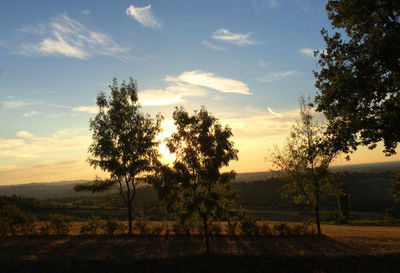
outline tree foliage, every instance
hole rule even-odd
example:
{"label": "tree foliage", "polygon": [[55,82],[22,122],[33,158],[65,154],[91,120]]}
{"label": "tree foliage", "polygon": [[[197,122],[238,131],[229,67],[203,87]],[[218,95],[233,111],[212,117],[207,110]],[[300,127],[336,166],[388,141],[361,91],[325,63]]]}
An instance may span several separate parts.
{"label": "tree foliage", "polygon": [[212,221],[226,217],[233,211],[233,200],[237,193],[230,188],[230,182],[235,176],[235,172],[221,172],[221,168],[229,165],[230,160],[237,160],[237,152],[231,139],[233,133],[229,127],[223,127],[215,117],[208,113],[204,106],[199,111],[195,111],[193,115],[189,115],[183,108],[176,108],[173,114],[173,118],[177,130],[167,141],[167,146],[170,152],[177,156],[172,168],[164,166],[161,171],[160,176],[155,185],[158,190],[160,199],[164,201],[166,211],[177,216],[182,224],[198,219],[202,221],[206,242],[207,253],[209,248],[208,228]]}
{"label": "tree foliage", "polygon": [[291,199],[296,203],[305,202],[312,207],[315,213],[316,221],[319,235],[321,233],[319,215],[320,199],[320,195],[326,192],[330,191],[331,185],[329,179],[328,167],[335,155],[330,148],[329,142],[322,126],[314,120],[312,113],[312,103],[307,104],[302,97],[300,100],[300,121],[294,125],[283,149],[279,149],[276,145],[275,151],[270,154],[270,159],[272,163],[278,170],[281,177],[288,182],[283,186],[282,196]]}
{"label": "tree foliage", "polygon": [[158,147],[159,143],[155,139],[160,131],[162,117],[159,115],[154,119],[149,116],[142,113],[138,101],[136,82],[131,77],[128,83],[122,82],[120,87],[114,77],[113,83],[110,87],[112,95],[108,96],[104,92],[100,92],[97,96],[97,104],[99,111],[95,118],[90,121],[90,128],[93,132],[92,139],[93,141],[89,148],[89,152],[91,155],[88,160],[91,165],[106,172],[110,175],[109,179],[102,179],[97,177],[95,180],[87,184],[79,185],[75,187],[75,191],[84,191],[99,192],[108,190],[115,187],[124,201],[128,209],[129,233],[132,234],[132,216],[133,202],[138,184],[145,181],[145,176],[153,171],[154,167],[158,164]]}
{"label": "tree foliage", "polygon": [[374,149],[377,142],[383,141],[386,155],[393,155],[400,140],[400,128],[398,124],[400,117],[400,1],[386,0],[328,0],[326,8],[333,28],[344,30],[345,36],[338,32],[331,35],[324,28],[321,32],[326,43],[326,49],[318,53],[320,57],[319,62],[321,68],[319,72],[315,72],[316,80],[316,87],[320,90],[316,100],[318,106],[317,110],[324,113],[329,123],[328,133],[335,135],[335,148],[348,153],[354,151],[360,143]]}

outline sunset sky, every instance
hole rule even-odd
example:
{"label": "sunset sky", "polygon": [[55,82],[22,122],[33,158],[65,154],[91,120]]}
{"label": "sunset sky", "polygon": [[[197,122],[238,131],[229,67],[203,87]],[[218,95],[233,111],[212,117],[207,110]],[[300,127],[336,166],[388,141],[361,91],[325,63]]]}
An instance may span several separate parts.
{"label": "sunset sky", "polygon": [[[96,94],[101,90],[106,91],[114,76],[120,81],[133,77],[137,80],[140,91],[139,96],[144,111],[153,115],[161,112],[164,116],[162,139],[173,131],[172,112],[176,106],[183,106],[190,112],[202,105],[233,130],[235,144],[239,151],[239,161],[232,163],[230,167],[238,172],[268,171],[271,167],[264,159],[274,143],[281,145],[298,115],[298,99],[300,95],[313,97],[315,93],[313,70],[318,70],[317,58],[313,56],[313,50],[325,48],[320,32],[323,27],[331,30],[325,9],[325,0],[203,0],[111,1],[107,0],[77,1],[32,0],[28,1],[1,0],[0,8],[0,185],[34,182],[85,179],[91,179],[97,172],[86,164],[87,150],[92,138],[87,124],[97,111],[95,104]],[[334,164],[349,164],[398,160],[398,156],[387,158],[382,154],[382,145],[372,152],[362,148],[349,163],[340,157]],[[164,155],[164,162],[170,157]],[[165,147],[160,150],[165,154]]]}

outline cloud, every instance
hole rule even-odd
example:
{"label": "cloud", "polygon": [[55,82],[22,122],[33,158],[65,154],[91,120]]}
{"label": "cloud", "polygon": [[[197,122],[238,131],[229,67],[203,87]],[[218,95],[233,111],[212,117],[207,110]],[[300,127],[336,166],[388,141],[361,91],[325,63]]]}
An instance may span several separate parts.
{"label": "cloud", "polygon": [[308,56],[313,57],[314,57],[314,51],[316,51],[310,48],[302,48],[298,51],[301,53]]}
{"label": "cloud", "polygon": [[253,140],[285,138],[289,134],[291,126],[293,125],[298,117],[299,110],[297,109],[286,110],[279,112],[274,112],[271,108],[261,109],[249,107],[245,107],[239,112],[226,113],[221,117],[221,121],[225,124],[229,124],[233,131],[236,140]]}
{"label": "cloud", "polygon": [[278,0],[265,0],[264,2],[270,9],[278,7],[279,5],[277,1]]}
{"label": "cloud", "polygon": [[161,27],[161,23],[153,16],[151,9],[151,5],[149,4],[148,6],[142,7],[134,7],[133,5],[129,6],[126,10],[126,14],[133,17],[133,18],[141,24],[146,27],[155,28],[159,28]]}
{"label": "cloud", "polygon": [[209,93],[208,88],[222,93],[234,93],[238,94],[251,95],[247,84],[237,80],[222,77],[218,77],[211,73],[204,72],[200,70],[190,71],[184,72],[177,76],[176,77],[168,75],[164,78],[168,85],[165,89],[151,89],[143,90],[138,94],[140,103],[144,106],[158,106],[176,104],[184,102],[187,97],[205,97],[209,96],[213,99],[215,99],[215,95]]}
{"label": "cloud", "polygon": [[213,39],[219,40],[236,45],[241,46],[251,45],[255,45],[256,43],[255,41],[251,39],[251,37],[252,33],[242,34],[236,33],[232,33],[227,29],[219,29],[213,33],[212,36]]}
{"label": "cloud", "polygon": [[86,9],[81,12],[83,15],[88,15],[92,12],[88,9]]}
{"label": "cloud", "polygon": [[203,40],[202,43],[203,46],[214,50],[220,51],[224,51],[224,48],[219,46],[215,45],[207,40]]}
{"label": "cloud", "polygon": [[26,139],[30,139],[34,138],[34,135],[31,133],[27,131],[18,131],[17,133],[17,137],[23,138]]}
{"label": "cloud", "polygon": [[29,111],[31,112],[27,112],[23,114],[23,117],[31,117],[38,114],[38,112],[36,111]]}
{"label": "cloud", "polygon": [[54,18],[46,25],[41,24],[40,32],[36,31],[34,26],[25,26],[23,31],[34,35],[36,39],[40,36],[42,37],[39,42],[30,42],[22,44],[18,48],[19,53],[31,56],[35,55],[48,56],[63,56],[85,60],[94,55],[99,55],[112,56],[120,58],[126,58],[127,49],[121,47],[106,34],[101,32],[94,31],[86,27],[77,21],[64,14]]}
{"label": "cloud", "polygon": [[282,78],[284,78],[288,77],[297,73],[297,71],[293,70],[289,71],[277,72],[270,72],[266,74],[266,75],[261,78],[260,77],[260,81],[265,82],[270,82],[278,80]]}
{"label": "cloud", "polygon": [[11,101],[6,101],[1,105],[5,108],[15,108],[27,106],[33,104],[30,102],[19,100],[9,100]]}
{"label": "cloud", "polygon": [[77,112],[86,112],[90,114],[94,114],[98,113],[98,107],[95,105],[91,105],[93,106],[80,106],[72,108],[72,111]]}
{"label": "cloud", "polygon": [[140,102],[144,106],[157,106],[174,104],[181,103],[185,101],[185,97],[202,97],[207,96],[207,91],[200,87],[192,85],[181,83],[183,84],[173,84],[169,86],[164,89],[152,89],[144,90],[138,94]]}
{"label": "cloud", "polygon": [[280,118],[282,117],[282,114],[275,112],[269,107],[267,107],[268,112],[274,116]]}
{"label": "cloud", "polygon": [[182,83],[197,86],[209,88],[224,93],[234,93],[238,94],[251,95],[249,88],[246,84],[240,81],[233,79],[221,77],[218,77],[211,73],[204,72],[200,70],[191,71],[185,72],[176,77],[168,76],[165,79],[166,81],[175,83],[180,84]]}
{"label": "cloud", "polygon": [[59,130],[50,136],[41,137],[24,130],[17,131],[16,138],[0,138],[0,165],[4,164],[5,162],[9,163],[14,159],[20,159],[19,162],[24,158],[29,158],[34,160],[44,158],[49,159],[72,158],[77,155],[86,156],[87,147],[89,146],[90,140],[89,132],[87,128],[76,128],[72,129]]}
{"label": "cloud", "polygon": [[261,7],[261,8],[270,9],[276,8],[280,5],[279,4],[277,0],[252,0],[253,4],[256,8]]}

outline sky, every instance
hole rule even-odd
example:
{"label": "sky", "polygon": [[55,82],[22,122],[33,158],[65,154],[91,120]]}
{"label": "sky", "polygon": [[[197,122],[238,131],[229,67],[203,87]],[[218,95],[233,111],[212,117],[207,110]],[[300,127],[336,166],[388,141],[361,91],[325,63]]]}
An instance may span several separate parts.
{"label": "sky", "polygon": [[[95,175],[106,175],[99,170],[94,170],[86,163],[91,137],[88,121],[96,115],[95,99],[99,91],[108,91],[114,76],[120,81],[133,77],[138,83],[140,100],[143,112],[153,115],[160,113],[165,117],[160,141],[173,132],[172,112],[176,106],[183,106],[189,113],[203,105],[224,124],[232,128],[234,145],[239,151],[239,159],[228,167],[239,172],[268,171],[272,166],[265,159],[275,144],[282,145],[298,115],[299,96],[312,97],[317,93],[313,71],[318,71],[318,62],[312,51],[324,49],[324,43],[320,31],[323,27],[332,32],[325,9],[326,0],[188,0],[120,1],[98,0],[87,1],[1,0],[0,7],[0,185],[82,179],[91,179]],[[384,157],[380,144],[377,149],[370,151],[363,148],[354,154],[349,162],[340,157],[333,164],[351,164],[399,160],[398,156]],[[170,161],[165,145],[160,145],[164,163]]]}

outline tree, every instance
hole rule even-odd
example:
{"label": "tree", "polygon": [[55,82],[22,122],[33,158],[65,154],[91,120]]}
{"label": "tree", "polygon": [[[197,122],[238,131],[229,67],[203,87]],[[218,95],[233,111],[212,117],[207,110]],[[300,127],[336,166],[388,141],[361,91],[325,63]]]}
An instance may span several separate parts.
{"label": "tree", "polygon": [[138,102],[137,89],[137,84],[131,77],[129,83],[122,82],[120,87],[114,77],[113,83],[110,87],[112,95],[108,96],[103,92],[99,92],[97,96],[97,104],[99,111],[95,118],[90,121],[90,128],[93,132],[92,139],[93,141],[89,148],[90,155],[88,162],[97,169],[97,167],[110,174],[108,179],[97,178],[93,181],[86,184],[80,184],[75,187],[75,191],[81,191],[102,192],[113,188],[117,189],[126,206],[128,211],[129,229],[129,234],[132,235],[132,220],[133,202],[138,184],[146,181],[146,175],[150,174],[158,164],[158,147],[159,143],[155,139],[160,130],[162,116],[158,115],[155,119],[151,118],[148,114],[143,114],[140,110],[141,106]]}
{"label": "tree", "polygon": [[320,195],[331,190],[330,178],[328,167],[335,154],[329,146],[329,140],[325,134],[322,126],[315,121],[311,111],[313,106],[310,102],[306,104],[302,97],[300,100],[300,121],[294,125],[283,149],[280,149],[275,145],[275,151],[270,154],[270,159],[272,163],[278,170],[279,175],[287,182],[283,187],[282,196],[291,199],[296,203],[305,202],[312,207],[314,211],[318,234],[321,234],[319,210],[320,206]]}
{"label": "tree", "polygon": [[230,160],[238,160],[237,152],[231,139],[232,133],[229,127],[223,127],[215,117],[208,113],[205,106],[191,116],[182,108],[176,108],[173,114],[173,118],[177,131],[167,141],[167,146],[170,152],[177,154],[172,169],[165,165],[161,170],[159,178],[154,185],[158,190],[160,199],[164,202],[167,212],[175,214],[182,223],[194,220],[201,220],[205,238],[206,252],[209,253],[209,227],[213,220],[224,218],[232,211],[234,198],[237,193],[230,188],[230,181],[236,176],[234,171],[221,173],[221,168],[229,165]]}
{"label": "tree", "polygon": [[355,150],[359,144],[366,145],[371,149],[375,148],[377,142],[383,141],[385,147],[384,151],[386,155],[396,154],[395,150],[400,140],[400,128],[398,124],[400,117],[400,1],[386,0],[328,0],[326,7],[333,28],[345,30],[346,36],[337,32],[330,36],[326,29],[322,29],[322,34],[326,43],[326,49],[316,53],[320,55],[319,64],[321,68],[319,72],[314,72],[316,79],[316,86],[319,90],[316,100],[317,106],[317,111],[323,111],[328,121],[327,132],[335,136],[335,149],[349,153]]}

